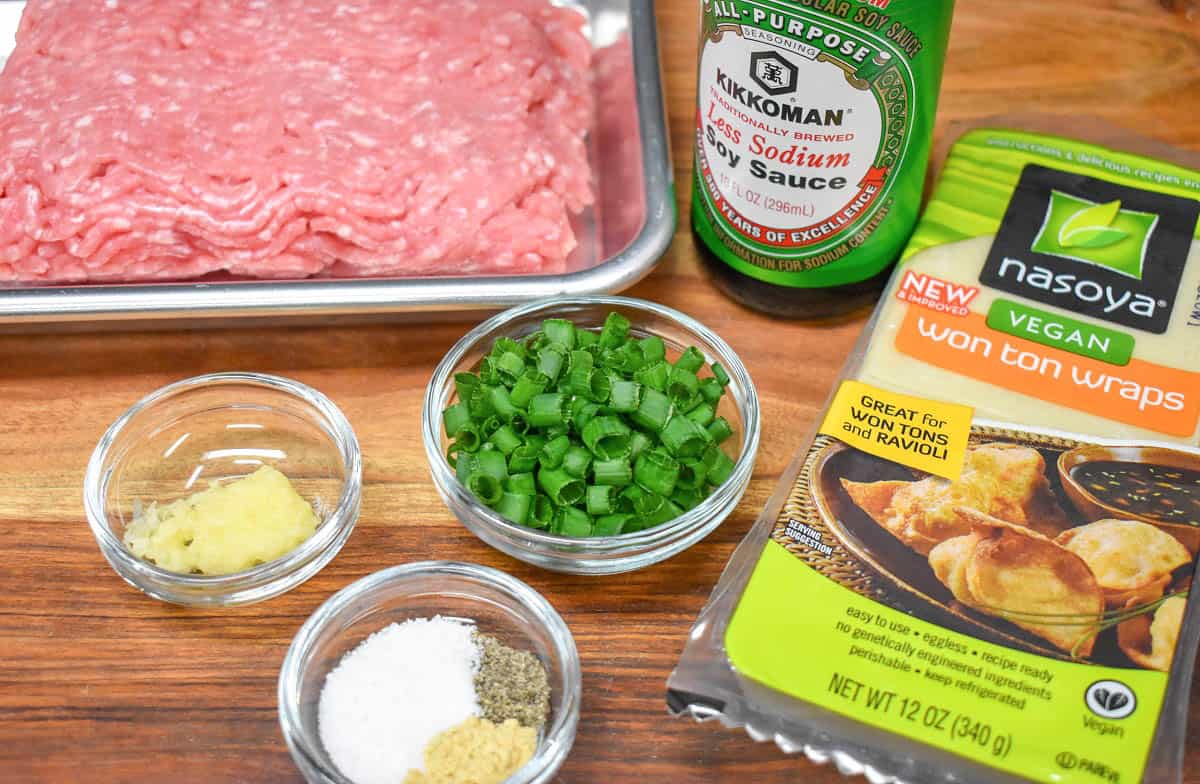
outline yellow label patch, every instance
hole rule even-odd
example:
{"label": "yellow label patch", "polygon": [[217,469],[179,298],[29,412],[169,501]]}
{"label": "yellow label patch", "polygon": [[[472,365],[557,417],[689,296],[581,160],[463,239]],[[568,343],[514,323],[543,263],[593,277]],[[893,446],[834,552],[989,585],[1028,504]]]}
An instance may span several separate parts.
{"label": "yellow label patch", "polygon": [[861,382],[848,380],[841,383],[819,430],[867,453],[950,480],[957,480],[961,474],[973,415],[972,407],[891,392]]}

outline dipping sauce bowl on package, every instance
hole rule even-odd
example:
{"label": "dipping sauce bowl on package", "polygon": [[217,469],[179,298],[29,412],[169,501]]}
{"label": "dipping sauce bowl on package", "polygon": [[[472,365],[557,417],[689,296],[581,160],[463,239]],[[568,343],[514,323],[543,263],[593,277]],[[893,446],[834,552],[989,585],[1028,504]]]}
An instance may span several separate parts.
{"label": "dipping sauce bowl on package", "polygon": [[752,532],[735,553],[668,683],[673,711],[720,721],[875,782],[1148,782],[1181,782],[1188,698],[1200,627],[1200,592],[1193,581],[1200,541],[1200,309],[1200,171],[1069,139],[1015,130],[977,129],[962,136],[950,152],[935,192],[870,323],[817,423]]}

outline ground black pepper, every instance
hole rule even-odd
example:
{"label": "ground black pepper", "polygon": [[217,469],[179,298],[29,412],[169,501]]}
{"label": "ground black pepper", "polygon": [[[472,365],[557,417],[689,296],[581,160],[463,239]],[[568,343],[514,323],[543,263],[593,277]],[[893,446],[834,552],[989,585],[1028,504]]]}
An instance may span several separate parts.
{"label": "ground black pepper", "polygon": [[539,729],[546,723],[550,707],[550,689],[548,675],[540,660],[530,651],[519,651],[509,647],[496,638],[485,634],[479,634],[477,638],[481,653],[479,668],[474,681],[482,718],[499,725],[512,718],[523,726]]}

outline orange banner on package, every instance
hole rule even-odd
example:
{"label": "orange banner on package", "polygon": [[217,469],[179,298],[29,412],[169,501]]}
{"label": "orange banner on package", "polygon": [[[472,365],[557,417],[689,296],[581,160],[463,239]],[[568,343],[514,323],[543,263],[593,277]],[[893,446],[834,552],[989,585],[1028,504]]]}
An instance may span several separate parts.
{"label": "orange banner on package", "polygon": [[1200,374],[1134,359],[1122,367],[999,333],[987,327],[983,315],[975,313],[957,319],[909,308],[896,338],[896,347],[900,352],[948,371],[1083,412],[1175,436],[1188,436],[1195,432],[1200,409]]}

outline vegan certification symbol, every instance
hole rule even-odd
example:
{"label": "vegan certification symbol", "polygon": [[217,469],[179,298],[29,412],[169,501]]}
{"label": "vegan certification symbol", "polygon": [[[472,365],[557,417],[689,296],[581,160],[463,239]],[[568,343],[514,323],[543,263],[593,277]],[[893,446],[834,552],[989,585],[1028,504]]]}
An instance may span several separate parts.
{"label": "vegan certification symbol", "polygon": [[769,96],[777,96],[795,92],[798,85],[798,68],[778,53],[770,51],[751,52],[750,65],[750,76]]}
{"label": "vegan certification symbol", "polygon": [[1135,694],[1130,687],[1120,681],[1110,680],[1100,680],[1089,686],[1085,694],[1085,703],[1091,711],[1102,718],[1116,720],[1126,718],[1134,712],[1137,702]]}
{"label": "vegan certification symbol", "polygon": [[1152,213],[1122,209],[1120,199],[1100,203],[1052,189],[1043,221],[1030,250],[1040,253],[1067,258],[1103,267],[1136,280],[1142,280],[1148,245],[1159,216]]}

